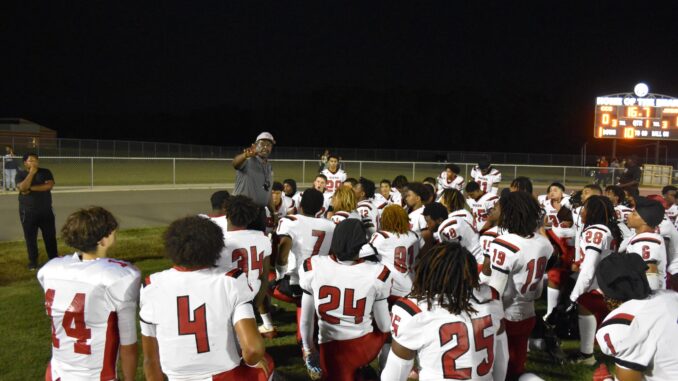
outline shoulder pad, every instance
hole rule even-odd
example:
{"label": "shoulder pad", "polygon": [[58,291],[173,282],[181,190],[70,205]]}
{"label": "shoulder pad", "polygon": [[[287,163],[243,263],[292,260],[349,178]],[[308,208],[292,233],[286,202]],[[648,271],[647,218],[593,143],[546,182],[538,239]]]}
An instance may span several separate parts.
{"label": "shoulder pad", "polygon": [[651,237],[640,237],[630,241],[630,244],[635,244],[640,242],[644,242],[653,243],[659,245],[661,245],[661,243],[658,239]]}
{"label": "shoulder pad", "polygon": [[387,239],[388,237],[389,239],[389,234],[388,236],[387,232],[381,231],[377,231],[376,234],[378,234]]}
{"label": "shoulder pad", "polygon": [[408,313],[409,315],[414,316],[419,313],[422,312],[420,308],[413,302],[406,298],[402,297],[397,299],[394,305],[399,307]]}
{"label": "shoulder pad", "polygon": [[229,277],[237,278],[241,276],[244,272],[241,270],[237,268],[236,268],[227,272],[225,275]]}
{"label": "shoulder pad", "polygon": [[513,244],[505,240],[500,238],[496,238],[493,242],[493,244],[496,244],[501,246],[505,248],[514,253],[517,253],[520,249],[516,246]]}
{"label": "shoulder pad", "polygon": [[601,324],[600,328],[602,328],[609,325],[616,324],[630,325],[634,319],[635,317],[636,316],[630,314],[624,313],[618,313],[605,319],[605,321]]}

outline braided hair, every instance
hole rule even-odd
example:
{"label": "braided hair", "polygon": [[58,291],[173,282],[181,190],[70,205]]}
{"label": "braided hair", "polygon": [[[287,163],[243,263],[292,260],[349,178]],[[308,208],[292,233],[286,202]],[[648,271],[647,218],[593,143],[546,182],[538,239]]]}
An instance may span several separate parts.
{"label": "braided hair", "polygon": [[498,221],[498,226],[507,231],[526,238],[532,237],[540,225],[542,218],[541,208],[533,195],[522,191],[517,191],[506,194],[499,199],[499,203],[501,211]]}
{"label": "braided hair", "polygon": [[458,314],[465,312],[470,314],[477,312],[473,307],[470,301],[474,288],[478,288],[478,277],[477,262],[471,253],[457,242],[450,242],[436,245],[419,257],[416,265],[412,291],[408,296],[419,301],[426,300],[428,310],[432,310],[434,303],[452,314]]}
{"label": "braided hair", "polygon": [[599,224],[607,226],[611,232],[614,239],[619,245],[622,241],[623,237],[619,227],[614,208],[611,201],[608,197],[596,195],[592,195],[584,203],[585,214],[583,230],[590,226]]}
{"label": "braided hair", "polygon": [[447,207],[449,213],[459,210],[467,208],[467,204],[465,199],[463,195],[458,189],[449,188],[442,191],[440,202]]}

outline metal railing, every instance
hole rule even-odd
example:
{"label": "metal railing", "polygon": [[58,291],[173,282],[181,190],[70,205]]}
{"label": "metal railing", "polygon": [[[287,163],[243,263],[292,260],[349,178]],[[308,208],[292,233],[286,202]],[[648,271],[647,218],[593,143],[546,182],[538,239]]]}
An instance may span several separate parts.
{"label": "metal railing", "polygon": [[[231,159],[155,158],[83,157],[59,157],[41,156],[40,161],[41,167],[51,169],[58,187],[91,188],[110,186],[230,184],[235,182],[235,171],[231,165]],[[596,182],[606,185],[613,184],[622,171],[614,168],[608,168],[604,175],[598,167],[503,164],[494,165],[503,175],[501,186],[507,186],[514,177],[523,176],[531,178],[538,192],[552,182],[559,181],[569,188]],[[378,183],[382,178],[391,180],[398,175],[404,175],[411,181],[420,181],[426,177],[437,177],[444,169],[445,163],[425,162],[371,161],[359,161],[347,160],[342,163],[349,177],[367,177]],[[312,183],[320,168],[317,160],[308,160],[272,159],[274,179],[281,182],[288,177],[304,184]],[[468,178],[475,163],[461,163],[462,175]],[[4,176],[5,162],[3,157],[2,166]]]}

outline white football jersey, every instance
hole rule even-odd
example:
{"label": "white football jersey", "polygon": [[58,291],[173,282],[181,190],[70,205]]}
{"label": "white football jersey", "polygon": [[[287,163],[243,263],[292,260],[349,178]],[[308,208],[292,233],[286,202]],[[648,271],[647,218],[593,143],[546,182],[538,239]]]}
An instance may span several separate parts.
{"label": "white football jersey", "polygon": [[235,268],[239,269],[245,273],[248,281],[255,294],[259,291],[261,283],[260,277],[262,274],[265,260],[272,254],[272,247],[270,238],[261,231],[251,230],[236,230],[225,233],[225,248],[223,249],[217,262],[217,266],[221,268],[225,271]]}
{"label": "white football jersey", "polygon": [[470,174],[474,181],[478,183],[482,191],[492,193],[496,195],[498,189],[497,185],[502,180],[501,172],[495,168],[491,168],[488,174],[484,175],[482,173],[478,166],[474,166]]}
{"label": "white football jersey", "polygon": [[658,227],[659,234],[664,238],[667,250],[667,272],[670,274],[678,274],[678,230],[675,225],[671,224],[671,222],[665,217]]}
{"label": "white football jersey", "polygon": [[397,234],[392,232],[378,231],[371,238],[370,242],[379,254],[381,263],[387,266],[391,272],[393,279],[393,287],[390,295],[401,296],[405,296],[411,292],[414,275],[413,265],[420,248],[419,236],[415,233],[410,231],[405,234]]}
{"label": "white football jersey", "polygon": [[290,207],[290,211],[286,214],[296,214],[299,212],[299,208],[301,200],[302,193],[300,192],[296,192],[295,194],[291,196],[292,197],[285,195],[283,192],[283,198],[287,200],[287,203]]}
{"label": "white football jersey", "polygon": [[465,219],[465,213],[453,214],[440,224],[437,232],[440,242],[451,242],[455,241],[460,243],[462,247],[466,248],[475,257],[478,264],[482,264],[484,260],[482,249],[479,242],[479,238],[478,234],[471,224]]}
{"label": "white football jersey", "polygon": [[278,227],[276,232],[278,236],[288,236],[292,241],[292,246],[288,260],[288,272],[291,284],[298,284],[299,280],[299,270],[304,260],[312,256],[319,255],[327,255],[329,252],[335,225],[331,220],[310,217],[298,214],[299,215],[286,216],[279,221]]}
{"label": "white football jersey", "polygon": [[327,256],[315,256],[305,260],[300,273],[300,286],[304,292],[313,295],[316,313],[318,317],[319,343],[323,343],[335,340],[349,340],[359,338],[373,331],[372,320],[372,309],[375,301],[387,299],[390,294],[392,281],[390,271],[384,264],[361,260],[353,262],[340,262],[332,255]]}
{"label": "white football jersey", "polygon": [[608,227],[604,225],[592,225],[585,228],[581,233],[579,239],[579,255],[576,261],[579,265],[579,275],[570,296],[570,300],[574,302],[584,293],[598,289],[595,273],[598,263],[607,256],[614,252],[615,248],[614,239]]}
{"label": "white football jersey", "polygon": [[423,230],[427,229],[427,225],[424,215],[423,217],[424,206],[421,207],[409,213],[409,218],[410,230],[418,234]]}
{"label": "white football jersey", "polygon": [[633,211],[633,209],[623,205],[619,204],[618,205],[614,207],[616,217],[618,221],[618,222],[626,224],[627,223],[628,217]]}
{"label": "white football jersey", "polygon": [[140,295],[140,315],[142,335],[157,338],[162,371],[172,380],[196,380],[211,379],[212,375],[228,371],[238,366],[242,362],[233,326],[242,319],[254,319],[251,290],[245,274],[239,268],[225,272],[219,268],[208,268],[193,271],[175,266],[174,268],[152,274],[147,279]]}
{"label": "white football jersey", "polygon": [[667,257],[666,245],[663,238],[659,234],[646,232],[637,234],[627,241],[623,242],[619,249],[620,252],[624,251],[628,253],[635,253],[640,255],[645,262],[657,264],[657,274],[659,281],[659,289],[666,289],[666,279]]}
{"label": "white football jersey", "polygon": [[678,217],[678,205],[674,204],[665,210],[665,214],[673,224],[676,220],[676,217]]}
{"label": "white football jersey", "polygon": [[490,245],[494,240],[496,238],[500,235],[499,228],[498,226],[495,226],[486,230],[479,235],[479,243],[483,252],[483,255],[487,258],[491,257],[490,249]]}
{"label": "white football jersey", "polygon": [[356,219],[361,220],[360,216],[356,210],[350,212],[342,211],[335,212],[330,218],[330,220],[336,224],[338,224],[346,219]]}
{"label": "white football jersey", "polygon": [[51,318],[52,336],[51,380],[115,380],[119,345],[130,345],[136,343],[136,311],[140,285],[140,271],[130,263],[110,258],[103,258],[82,261],[77,254],[52,259],[39,270],[37,277],[45,292],[45,304],[47,315]]}
{"label": "white football jersey", "polygon": [[536,232],[530,239],[514,234],[505,234],[498,237],[490,244],[492,274],[488,284],[501,294],[507,321],[521,321],[535,316],[534,301],[540,296],[543,285],[542,279],[545,273],[547,262],[553,251],[550,241]]}
{"label": "white football jersey", "polygon": [[537,198],[539,205],[543,208],[546,203],[548,202],[548,194],[541,194],[543,195],[538,195]]}
{"label": "white football jersey", "polygon": [[[542,208],[544,209],[545,215],[549,222],[552,226],[559,226],[561,221],[557,217],[559,210],[554,207],[552,202],[551,200],[547,200],[543,203]],[[562,208],[562,203],[561,206]]]}
{"label": "white football jersey", "polygon": [[337,169],[337,171],[333,173],[328,169],[324,169],[321,173],[327,177],[325,192],[331,194],[332,194],[340,187],[341,187],[343,183],[346,179],[347,175],[345,171],[341,169]]}
{"label": "white football jersey", "polygon": [[454,178],[448,179],[447,176],[447,171],[443,171],[437,178],[438,188],[437,195],[439,199],[445,189],[455,189],[461,191],[464,189],[465,181],[463,177],[457,174]]}
{"label": "white football jersey", "polygon": [[[470,314],[465,312],[458,314],[452,314],[447,310],[435,304],[429,309],[427,302],[423,300],[418,302],[414,299],[401,298],[393,305],[391,331],[393,339],[406,348],[416,351],[420,366],[419,381],[436,381],[445,379],[492,380],[492,371],[494,360],[495,335],[500,326],[503,315],[502,308],[497,292],[486,286],[480,286],[471,298],[471,305],[478,312]],[[480,294],[488,295],[490,298],[480,299]]]}
{"label": "white football jersey", "polygon": [[467,203],[472,210],[472,214],[474,218],[474,223],[473,225],[474,229],[479,230],[483,227],[491,211],[499,199],[497,196],[491,193],[486,193],[477,200],[470,198],[466,199]]}
{"label": "white football jersey", "polygon": [[225,215],[207,214],[199,214],[198,216],[209,219],[216,224],[221,228],[224,234],[227,232],[228,223],[227,218]]}
{"label": "white football jersey", "polygon": [[603,353],[614,358],[616,363],[620,366],[642,372],[646,381],[653,381],[678,380],[678,358],[675,351],[675,342],[678,337],[678,293],[668,290],[654,291],[648,298],[641,300],[632,299],[626,302],[608,314],[596,333],[596,339]]}
{"label": "white football jersey", "polygon": [[379,223],[379,217],[378,206],[375,204],[373,199],[367,199],[358,202],[357,205],[356,210],[362,220],[369,219],[373,227],[371,231],[372,232],[376,231],[376,229]]}

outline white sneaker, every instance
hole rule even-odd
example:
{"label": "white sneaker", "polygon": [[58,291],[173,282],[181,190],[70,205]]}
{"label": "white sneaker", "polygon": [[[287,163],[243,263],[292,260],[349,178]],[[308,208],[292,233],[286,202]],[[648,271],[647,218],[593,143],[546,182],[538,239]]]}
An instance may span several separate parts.
{"label": "white sneaker", "polygon": [[262,337],[270,339],[274,338],[278,336],[277,328],[274,326],[270,327],[272,328],[266,328],[263,324],[258,327],[259,332],[262,336]]}

